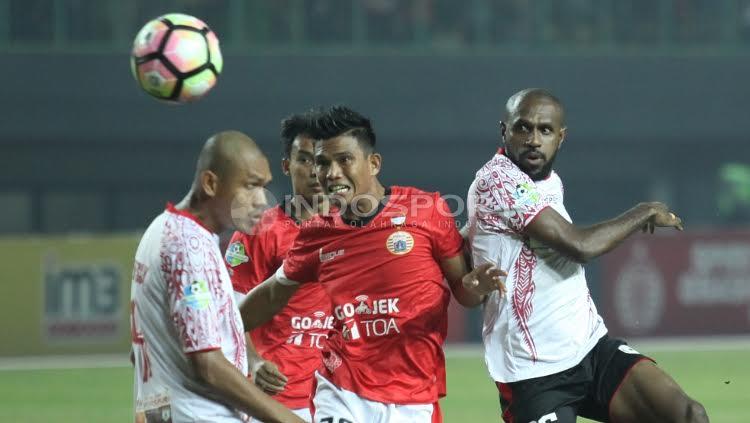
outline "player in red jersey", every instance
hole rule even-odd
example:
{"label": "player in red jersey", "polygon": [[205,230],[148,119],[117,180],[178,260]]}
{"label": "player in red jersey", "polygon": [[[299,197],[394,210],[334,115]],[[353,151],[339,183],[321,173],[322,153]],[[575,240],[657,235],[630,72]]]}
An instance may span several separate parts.
{"label": "player in red jersey", "polygon": [[[447,330],[447,308],[450,298],[449,288],[462,305],[473,306],[483,302],[485,293],[473,286],[463,286],[460,281],[467,271],[462,252],[462,240],[450,211],[440,195],[400,186],[385,187],[377,180],[383,158],[374,150],[375,134],[368,119],[345,107],[333,107],[315,117],[311,134],[315,140],[315,167],[320,184],[338,211],[327,215],[319,215],[305,222],[289,254],[275,275],[251,291],[240,308],[246,329],[257,327],[280,310],[301,286],[317,280],[331,297],[335,326],[324,348],[323,364],[316,376],[317,387],[314,396],[314,422],[327,423],[366,422],[422,422],[441,421],[437,400],[445,394],[445,366],[442,348]],[[495,289],[503,289],[499,274],[491,277]]]}
{"label": "player in red jersey", "polygon": [[[267,279],[280,267],[299,231],[299,225],[319,212],[328,213],[328,202],[316,177],[313,160],[313,141],[307,134],[310,120],[307,115],[292,115],[282,121],[281,135],[283,151],[282,172],[291,178],[293,196],[287,198],[278,206],[267,210],[249,235],[236,230],[231,240],[225,258],[232,272],[232,282],[239,301],[253,288]],[[290,300],[287,306],[269,322],[251,331],[251,340],[256,350],[248,347],[248,357],[253,378],[257,386],[274,395],[274,398],[291,409],[296,414],[307,421],[311,421],[310,400],[314,379],[314,373],[321,365],[320,350],[333,322],[330,300],[320,284],[310,283],[300,288]]]}

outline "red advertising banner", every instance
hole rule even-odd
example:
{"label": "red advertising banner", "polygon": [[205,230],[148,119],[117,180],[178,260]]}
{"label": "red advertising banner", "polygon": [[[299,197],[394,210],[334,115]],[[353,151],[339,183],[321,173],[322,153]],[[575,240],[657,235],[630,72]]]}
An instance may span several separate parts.
{"label": "red advertising banner", "polygon": [[705,232],[658,234],[651,236],[637,236],[603,257],[602,314],[611,333],[620,336],[664,336],[738,334],[750,334],[750,231],[713,231]]}

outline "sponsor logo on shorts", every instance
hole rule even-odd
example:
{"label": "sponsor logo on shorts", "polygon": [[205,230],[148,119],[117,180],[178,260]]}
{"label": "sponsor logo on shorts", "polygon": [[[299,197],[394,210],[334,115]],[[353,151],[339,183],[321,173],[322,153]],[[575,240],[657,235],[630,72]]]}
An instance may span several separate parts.
{"label": "sponsor logo on shorts", "polygon": [[636,355],[640,354],[639,352],[629,346],[625,344],[623,344],[618,347],[618,349],[622,352],[628,354],[632,354]]}

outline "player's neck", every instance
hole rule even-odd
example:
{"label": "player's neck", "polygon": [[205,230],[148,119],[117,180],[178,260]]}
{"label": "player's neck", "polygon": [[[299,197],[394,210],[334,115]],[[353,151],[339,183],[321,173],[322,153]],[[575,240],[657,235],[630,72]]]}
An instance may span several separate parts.
{"label": "player's neck", "polygon": [[386,195],[386,188],[377,180],[372,190],[358,195],[358,197],[365,198],[371,198],[376,201],[357,201],[355,205],[358,209],[354,210],[351,204],[343,209],[341,215],[345,221],[355,221],[369,218],[373,215],[378,212],[380,205],[383,201]]}
{"label": "player's neck", "polygon": [[329,214],[329,203],[326,197],[322,195],[317,195],[310,199],[305,198],[299,194],[295,194],[291,199],[289,203],[290,208],[284,211],[297,222],[302,222],[307,220],[318,214]]}
{"label": "player's neck", "polygon": [[175,209],[185,211],[195,216],[206,229],[213,233],[218,234],[223,230],[219,222],[210,211],[210,208],[195,195],[192,190],[186,195],[186,197],[175,205]]}

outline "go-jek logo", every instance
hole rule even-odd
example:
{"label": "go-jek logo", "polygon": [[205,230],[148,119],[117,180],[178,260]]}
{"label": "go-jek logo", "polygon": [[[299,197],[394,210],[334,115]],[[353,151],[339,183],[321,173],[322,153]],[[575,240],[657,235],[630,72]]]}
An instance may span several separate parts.
{"label": "go-jek logo", "polygon": [[[292,332],[287,340],[287,344],[322,349],[322,341],[328,338],[327,332],[334,329],[334,316],[328,316],[322,311],[316,311],[313,315],[313,317],[293,316],[290,321]],[[315,330],[320,330],[321,332],[316,333]]]}
{"label": "go-jek logo", "polygon": [[338,320],[343,321],[342,330],[342,336],[347,341],[359,339],[363,336],[369,337],[376,336],[386,336],[395,333],[400,333],[395,317],[400,311],[398,307],[399,298],[389,298],[375,299],[371,300],[367,295],[360,295],[355,298],[356,302],[337,305],[334,309],[334,314]]}
{"label": "go-jek logo", "polygon": [[324,329],[328,330],[333,329],[333,316],[326,317],[325,313],[321,311],[316,311],[313,315],[313,317],[307,317],[295,316],[291,318],[291,325],[292,329],[297,330]]}

